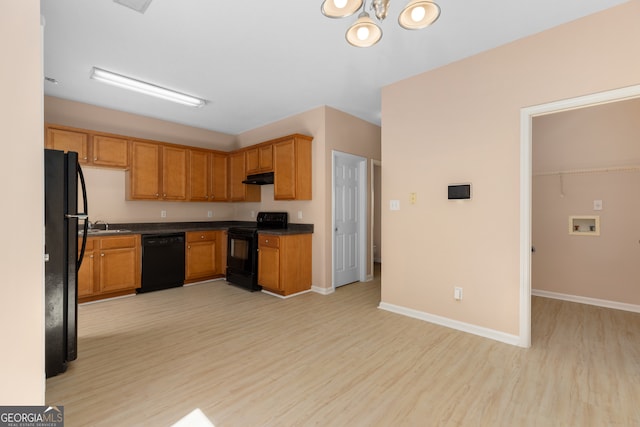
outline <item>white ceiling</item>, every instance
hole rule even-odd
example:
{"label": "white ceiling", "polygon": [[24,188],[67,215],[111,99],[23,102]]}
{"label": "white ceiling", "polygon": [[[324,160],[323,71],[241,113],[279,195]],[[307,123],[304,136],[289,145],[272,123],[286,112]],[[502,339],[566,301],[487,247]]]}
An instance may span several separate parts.
{"label": "white ceiling", "polygon": [[[381,87],[400,80],[621,3],[627,0],[438,0],[442,10],[441,18],[432,26],[420,31],[404,31],[397,23],[397,16],[408,0],[392,0],[389,15],[382,24],[383,38],[376,46],[364,49],[352,47],[345,41],[344,33],[357,17],[330,20],[320,13],[321,0],[240,1],[204,0],[153,0],[144,15],[110,0],[40,0],[46,24],[44,31],[44,75],[58,80],[59,84],[45,83],[45,94],[231,134],[237,134],[322,105],[327,105],[380,125]],[[89,79],[89,73],[93,65],[207,99],[209,103],[199,110],[116,88]]]}

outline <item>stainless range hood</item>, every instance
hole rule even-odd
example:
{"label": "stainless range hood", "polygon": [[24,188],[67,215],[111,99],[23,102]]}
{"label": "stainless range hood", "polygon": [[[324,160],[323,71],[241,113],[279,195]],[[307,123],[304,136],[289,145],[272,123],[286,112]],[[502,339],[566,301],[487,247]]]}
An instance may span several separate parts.
{"label": "stainless range hood", "polygon": [[274,184],[274,172],[268,172],[264,173],[248,175],[246,180],[242,181],[243,184],[256,185],[261,185]]}

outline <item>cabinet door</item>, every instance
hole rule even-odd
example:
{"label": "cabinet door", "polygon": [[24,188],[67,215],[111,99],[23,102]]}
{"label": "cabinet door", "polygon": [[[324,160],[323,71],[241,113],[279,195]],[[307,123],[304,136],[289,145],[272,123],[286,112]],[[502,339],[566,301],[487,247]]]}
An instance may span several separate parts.
{"label": "cabinet door", "polygon": [[100,279],[99,286],[101,292],[118,291],[128,289],[135,289],[138,285],[139,281],[137,279],[136,274],[138,270],[138,251],[133,248],[122,248],[120,249],[103,249],[100,251],[99,274]]}
{"label": "cabinet door", "polygon": [[269,172],[273,171],[273,145],[264,145],[266,146],[261,146],[245,151],[246,161],[246,173],[247,175],[251,174]]}
{"label": "cabinet door", "polygon": [[254,149],[246,150],[245,154],[246,174],[251,174],[258,173],[260,168],[259,157],[259,152],[258,148],[252,148]]}
{"label": "cabinet door", "polygon": [[129,152],[128,147],[128,142],[126,139],[95,135],[93,138],[93,142],[92,146],[93,150],[93,165],[125,168],[128,166],[129,162],[128,156]]}
{"label": "cabinet door", "polygon": [[297,135],[289,139],[273,144],[274,171],[274,200],[312,200],[312,165],[311,138],[305,137],[301,135]]}
{"label": "cabinet door", "polygon": [[208,201],[209,197],[209,189],[208,185],[209,175],[209,153],[205,151],[193,150],[189,150],[189,200],[194,201]]}
{"label": "cabinet door", "polygon": [[279,249],[268,246],[259,246],[258,259],[258,284],[269,290],[269,289],[275,291],[280,290],[280,279],[279,275],[280,267],[280,262]]}
{"label": "cabinet door", "polygon": [[273,151],[275,173],[274,192],[274,198],[281,200],[291,200],[296,198],[296,166],[295,139],[285,141],[274,144]]}
{"label": "cabinet door", "polygon": [[186,280],[216,275],[217,272],[216,259],[216,240],[209,240],[207,241],[187,243],[187,249],[186,256],[187,260],[186,271]]}
{"label": "cabinet door", "polygon": [[228,161],[228,156],[224,154],[212,153],[210,155],[210,187],[209,201],[226,201],[229,199],[228,194],[228,181],[227,177],[228,171],[227,165]]}
{"label": "cabinet door", "polygon": [[162,198],[166,200],[186,200],[187,196],[187,150],[185,149],[169,146],[162,146]]}
{"label": "cabinet door", "polygon": [[243,152],[231,154],[229,157],[229,180],[230,178],[229,187],[229,200],[234,201],[243,201],[245,198],[245,185],[241,182],[246,178],[245,167],[245,153]]}
{"label": "cabinet door", "polygon": [[131,168],[129,172],[129,181],[128,198],[133,199],[145,199],[156,200],[160,198],[160,160],[161,150],[158,144],[136,141],[132,141],[131,146]]}
{"label": "cabinet door", "polygon": [[46,148],[65,151],[65,152],[72,151],[78,153],[79,162],[85,164],[89,162],[88,153],[88,134],[86,133],[51,128],[47,128]]}
{"label": "cabinet door", "polygon": [[266,145],[258,148],[259,152],[259,172],[269,172],[273,171],[273,145]]}
{"label": "cabinet door", "polygon": [[[88,239],[87,242],[84,256],[81,267],[78,272],[77,278],[78,294],[78,298],[94,295],[95,290],[94,286],[95,282],[94,280],[96,271],[94,260],[95,260],[94,251],[94,245],[95,239]],[[82,243],[82,239],[78,239],[78,252],[79,254]]]}

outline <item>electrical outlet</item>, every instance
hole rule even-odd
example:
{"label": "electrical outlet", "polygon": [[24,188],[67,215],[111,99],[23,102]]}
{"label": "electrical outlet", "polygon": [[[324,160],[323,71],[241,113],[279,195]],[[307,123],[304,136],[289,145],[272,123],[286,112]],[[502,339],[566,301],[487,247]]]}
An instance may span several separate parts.
{"label": "electrical outlet", "polygon": [[252,210],[250,212],[250,218],[254,218],[255,216],[255,212],[256,211]]}
{"label": "electrical outlet", "polygon": [[602,210],[603,208],[603,204],[602,200],[594,200],[593,203],[593,210]]}
{"label": "electrical outlet", "polygon": [[300,209],[300,211],[298,211],[298,216],[297,214],[298,219],[303,219],[303,213]]}
{"label": "electrical outlet", "polygon": [[412,204],[416,204],[417,198],[417,193],[413,192],[411,194],[410,192],[410,197],[409,197],[411,205]]}
{"label": "electrical outlet", "polygon": [[390,200],[390,210],[393,211],[399,211],[400,209],[400,201],[398,200]]}
{"label": "electrical outlet", "polygon": [[213,211],[209,210],[208,212],[207,210],[207,216],[208,218],[212,218],[213,216]]}
{"label": "electrical outlet", "polygon": [[460,301],[463,299],[463,288],[461,287],[455,287],[454,290],[454,299]]}
{"label": "electrical outlet", "polygon": [[167,213],[166,210],[161,210],[160,215],[161,218],[165,218],[167,217]]}

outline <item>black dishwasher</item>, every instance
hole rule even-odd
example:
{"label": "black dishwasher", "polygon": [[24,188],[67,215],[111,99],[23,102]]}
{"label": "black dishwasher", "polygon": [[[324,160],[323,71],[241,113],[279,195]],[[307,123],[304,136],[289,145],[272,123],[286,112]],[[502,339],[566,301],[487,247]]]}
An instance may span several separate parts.
{"label": "black dishwasher", "polygon": [[182,286],[184,284],[185,272],[185,233],[164,233],[162,234],[142,234],[142,270],[141,287],[136,290],[139,293],[149,292]]}

